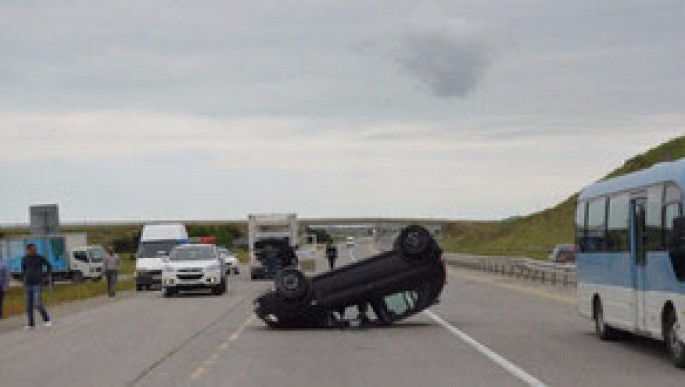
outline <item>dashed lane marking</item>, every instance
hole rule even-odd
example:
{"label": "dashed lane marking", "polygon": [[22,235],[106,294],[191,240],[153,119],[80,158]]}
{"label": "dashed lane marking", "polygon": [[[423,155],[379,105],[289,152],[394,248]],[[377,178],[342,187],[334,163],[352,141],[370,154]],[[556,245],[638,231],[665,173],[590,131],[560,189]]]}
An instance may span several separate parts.
{"label": "dashed lane marking", "polygon": [[254,315],[250,315],[226,340],[219,345],[214,353],[213,353],[198,366],[189,376],[191,380],[199,380],[207,373],[216,361],[222,352],[225,352],[229,347],[231,342],[237,341],[244,331],[254,320]]}

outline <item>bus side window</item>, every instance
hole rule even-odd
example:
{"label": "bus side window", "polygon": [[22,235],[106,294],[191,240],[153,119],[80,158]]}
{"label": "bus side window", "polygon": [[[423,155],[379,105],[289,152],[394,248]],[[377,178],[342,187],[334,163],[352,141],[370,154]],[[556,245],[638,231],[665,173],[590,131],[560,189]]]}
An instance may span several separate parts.
{"label": "bus side window", "polygon": [[663,245],[662,212],[664,189],[664,185],[656,185],[648,188],[647,191],[647,197],[645,231],[645,245],[646,251],[661,251],[666,250],[664,243]]}
{"label": "bus side window", "polygon": [[587,239],[586,251],[591,252],[601,252],[605,251],[606,225],[607,202],[606,198],[603,197],[591,200],[588,207],[587,232]]}
{"label": "bus side window", "polygon": [[586,251],[586,222],[587,202],[583,201],[579,201],[577,205],[576,214],[575,226],[576,234],[576,243],[578,251],[582,252]]}
{"label": "bus side window", "polygon": [[630,250],[629,241],[629,219],[630,201],[629,194],[623,194],[612,196],[609,201],[609,210],[607,230],[607,251],[614,252],[625,252]]}
{"label": "bus side window", "polygon": [[663,216],[663,237],[662,242],[664,246],[668,248],[671,241],[673,228],[673,219],[682,214],[681,195],[680,189],[676,186],[671,184],[666,187],[664,199]]}

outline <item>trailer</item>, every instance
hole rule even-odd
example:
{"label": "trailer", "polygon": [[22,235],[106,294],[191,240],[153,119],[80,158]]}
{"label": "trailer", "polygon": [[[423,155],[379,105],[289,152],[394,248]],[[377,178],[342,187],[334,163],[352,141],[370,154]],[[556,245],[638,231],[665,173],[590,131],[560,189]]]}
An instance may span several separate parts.
{"label": "trailer", "polygon": [[248,217],[248,237],[250,257],[250,275],[251,279],[261,279],[274,278],[276,274],[280,269],[280,264],[279,255],[288,249],[297,249],[299,226],[296,214],[290,213],[288,214],[250,214]]}

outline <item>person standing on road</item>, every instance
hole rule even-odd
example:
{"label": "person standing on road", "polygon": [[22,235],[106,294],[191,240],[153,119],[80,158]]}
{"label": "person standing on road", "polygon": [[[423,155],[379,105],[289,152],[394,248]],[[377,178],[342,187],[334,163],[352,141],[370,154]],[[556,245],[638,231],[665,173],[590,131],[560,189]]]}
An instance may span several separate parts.
{"label": "person standing on road", "polygon": [[0,260],[0,319],[3,319],[3,304],[5,292],[9,289],[10,278],[10,274],[9,269],[5,261],[6,260]]}
{"label": "person standing on road", "polygon": [[119,268],[119,263],[120,259],[118,255],[114,252],[114,247],[110,245],[103,259],[103,268],[102,266],[103,273],[106,277],[107,284],[108,290],[108,294],[110,298],[115,297],[116,286]]}
{"label": "person standing on road", "polygon": [[297,256],[295,250],[297,247],[294,248],[286,242],[282,247],[279,253],[280,267],[281,269],[291,267],[297,266],[298,262]]}
{"label": "person standing on road", "polygon": [[329,241],[326,246],[326,256],[329,262],[329,267],[332,271],[335,267],[335,262],[337,258],[338,253],[336,245],[331,241]]}
{"label": "person standing on road", "polygon": [[42,302],[42,282],[43,266],[47,266],[47,273],[49,278],[52,274],[52,267],[49,261],[45,257],[38,255],[36,245],[32,243],[27,245],[27,253],[22,259],[21,265],[22,271],[23,281],[26,293],[26,308],[28,320],[28,324],[25,329],[30,330],[34,329],[35,325],[34,318],[34,306],[39,311],[46,327],[51,327],[52,325],[49,315]]}

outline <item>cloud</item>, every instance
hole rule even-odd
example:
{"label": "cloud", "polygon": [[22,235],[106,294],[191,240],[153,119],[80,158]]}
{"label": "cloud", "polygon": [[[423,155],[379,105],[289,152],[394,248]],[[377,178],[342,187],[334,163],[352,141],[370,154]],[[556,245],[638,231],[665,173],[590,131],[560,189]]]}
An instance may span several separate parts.
{"label": "cloud", "polygon": [[414,23],[404,35],[395,53],[395,60],[401,66],[412,76],[429,88],[433,95],[439,97],[465,97],[474,91],[491,63],[493,55],[493,51],[486,39],[481,35],[464,20],[442,18],[437,20],[432,18],[418,23]]}

